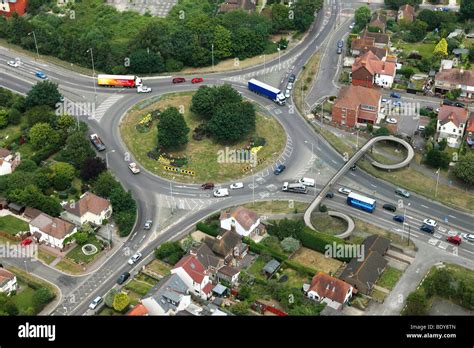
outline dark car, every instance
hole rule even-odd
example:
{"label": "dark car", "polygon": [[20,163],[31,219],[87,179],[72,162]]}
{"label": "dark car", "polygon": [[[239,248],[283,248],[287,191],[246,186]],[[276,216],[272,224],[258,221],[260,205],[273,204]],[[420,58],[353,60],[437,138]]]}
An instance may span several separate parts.
{"label": "dark car", "polygon": [[393,212],[395,212],[397,209],[398,208],[394,205],[388,203],[383,205],[383,209]]}
{"label": "dark car", "polygon": [[175,77],[177,78],[173,78],[172,82],[176,84],[177,83],[181,83],[186,82],[185,78],[181,77]]}
{"label": "dark car", "polygon": [[405,221],[405,217],[402,215],[395,215],[393,218],[394,221],[402,223]]}
{"label": "dark car", "polygon": [[120,275],[117,281],[118,284],[120,285],[124,283],[130,276],[130,273],[128,272],[124,272],[124,273]]}
{"label": "dark car", "polygon": [[274,171],[274,174],[277,175],[281,174],[286,168],[286,166],[281,164],[279,165],[278,165]]}
{"label": "dark car", "polygon": [[355,171],[357,168],[357,166],[355,165],[351,166],[350,169],[351,171]]}
{"label": "dark car", "polygon": [[290,74],[288,80],[288,82],[293,83],[294,83],[294,82],[296,78],[295,74]]}
{"label": "dark car", "polygon": [[342,54],[342,50],[343,51],[341,47],[338,47],[337,50],[337,54]]}
{"label": "dark car", "polygon": [[464,108],[465,106],[466,105],[460,102],[456,102],[455,101],[454,106]]}
{"label": "dark car", "polygon": [[401,98],[401,94],[394,92],[393,91],[390,95],[390,97],[399,99]]}
{"label": "dark car", "polygon": [[432,106],[426,106],[426,109],[430,111],[434,111],[434,107]]}
{"label": "dark car", "polygon": [[343,48],[344,44],[344,41],[343,40],[339,40],[337,44],[337,47],[342,48]]}
{"label": "dark car", "polygon": [[201,185],[201,189],[205,189],[205,190],[209,189],[210,190],[214,189],[214,186],[216,186],[212,183],[206,183]]}
{"label": "dark car", "polygon": [[434,232],[434,227],[426,224],[423,224],[420,228],[420,230],[425,232],[433,234]]}
{"label": "dark car", "polygon": [[334,197],[334,193],[333,192],[329,192],[324,196],[327,198],[333,198]]}
{"label": "dark car", "polygon": [[452,100],[445,99],[444,101],[443,99],[443,105],[454,106],[454,102],[450,101]]}

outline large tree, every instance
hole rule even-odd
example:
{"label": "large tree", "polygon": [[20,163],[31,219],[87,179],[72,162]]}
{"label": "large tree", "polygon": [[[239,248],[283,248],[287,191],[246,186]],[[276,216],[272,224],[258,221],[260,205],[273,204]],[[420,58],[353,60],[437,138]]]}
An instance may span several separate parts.
{"label": "large tree", "polygon": [[45,123],[38,123],[32,127],[28,133],[30,142],[35,149],[43,149],[53,147],[59,143],[60,139],[59,133],[52,128],[49,124]]}
{"label": "large tree", "polygon": [[109,198],[113,190],[117,188],[121,188],[120,183],[118,183],[110,172],[106,171],[100,174],[96,180],[93,185],[93,191],[98,195],[104,198]]}
{"label": "large tree", "polygon": [[158,143],[161,148],[166,149],[174,149],[186,144],[188,141],[188,137],[189,129],[187,126],[183,116],[175,107],[170,107],[161,113],[158,125],[157,124],[158,132]]}
{"label": "large tree", "polygon": [[93,157],[85,160],[82,165],[80,174],[81,178],[87,181],[97,178],[102,172],[106,171],[106,164],[104,160],[98,157]]}
{"label": "large tree", "polygon": [[35,106],[42,105],[46,105],[54,109],[56,104],[60,101],[61,95],[58,90],[57,84],[49,81],[44,81],[38,83],[30,89],[26,96],[25,103],[26,108],[31,108]]}
{"label": "large tree", "polygon": [[27,121],[28,126],[32,127],[34,125],[38,123],[47,123],[52,125],[55,117],[56,117],[51,107],[44,105],[40,105],[31,108],[26,111],[24,115]]}
{"label": "large tree", "polygon": [[454,173],[458,178],[462,180],[466,183],[472,186],[474,185],[474,152],[469,152],[468,154],[460,158],[456,165],[454,169]]}
{"label": "large tree", "polygon": [[68,137],[64,148],[61,153],[63,160],[75,166],[75,168],[79,169],[87,158],[93,157],[95,154],[94,150],[92,149],[90,141],[85,138],[85,134],[81,132],[75,132]]}
{"label": "large tree", "polygon": [[244,139],[251,131],[255,129],[255,110],[253,104],[246,102],[241,103],[236,103],[222,104],[216,107],[215,114],[207,125],[208,130],[212,133],[214,139],[221,143],[228,144],[234,143]]}
{"label": "large tree", "polygon": [[367,6],[360,6],[355,12],[355,21],[356,25],[360,28],[364,28],[370,21],[371,17],[371,11],[369,7]]}
{"label": "large tree", "polygon": [[460,13],[463,18],[467,20],[472,20],[474,17],[474,2],[471,0],[461,0]]}

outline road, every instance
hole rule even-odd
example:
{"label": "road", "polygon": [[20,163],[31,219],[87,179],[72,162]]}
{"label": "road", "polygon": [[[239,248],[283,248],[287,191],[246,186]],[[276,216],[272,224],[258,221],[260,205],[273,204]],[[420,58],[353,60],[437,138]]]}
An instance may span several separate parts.
{"label": "road", "polygon": [[[348,22],[340,21],[341,25],[337,35],[330,36],[336,24],[340,7],[339,3],[326,1],[324,9],[301,44],[278,59],[266,62],[265,67],[260,65],[236,71],[203,75],[206,85],[230,83],[246,97],[262,106],[266,114],[278,120],[288,133],[285,150],[275,163],[251,177],[243,178],[246,189],[233,191],[230,197],[218,199],[199,189],[199,185],[182,184],[166,180],[144,170],[136,177],[130,173],[125,159],[128,152],[120,137],[118,126],[124,113],[139,101],[167,93],[193,90],[199,87],[188,83],[172,85],[169,77],[144,77],[145,84],[153,88],[152,96],[138,94],[131,90],[112,90],[104,88],[94,88],[94,79],[52,65],[22,57],[24,65],[18,69],[7,67],[5,62],[17,56],[15,52],[0,47],[0,85],[24,94],[39,80],[33,75],[36,70],[43,70],[53,82],[57,82],[63,94],[76,105],[91,102],[95,110],[93,117],[78,116],[87,121],[91,132],[98,133],[107,146],[108,155],[109,168],[137,200],[139,212],[136,227],[122,249],[113,255],[94,273],[77,277],[65,275],[38,262],[29,270],[59,285],[64,297],[54,314],[59,315],[87,313],[87,307],[91,300],[98,295],[103,296],[115,283],[118,276],[124,271],[136,271],[142,264],[130,266],[125,263],[134,251],[138,250],[152,258],[152,250],[165,241],[184,236],[199,220],[226,207],[237,205],[257,199],[295,199],[294,195],[281,192],[282,183],[313,172],[314,163],[319,163],[330,173],[335,172],[346,162],[326,141],[317,134],[292,105],[292,101],[285,107],[278,107],[270,101],[247,91],[245,83],[250,78],[278,72],[283,86],[290,73],[298,74],[306,62],[315,52],[325,48],[324,44],[328,38],[335,40],[347,30]],[[463,232],[474,231],[474,220],[472,216],[417,195],[412,195],[408,215],[414,218],[412,231],[422,217],[432,217],[440,221],[449,218],[449,226]],[[393,185],[373,177],[362,171],[350,172],[341,182],[356,190],[390,202],[397,202]],[[145,232],[142,227],[145,220],[150,218],[158,222],[163,216],[167,216],[166,225],[155,226],[153,232]],[[393,224],[389,216],[376,214],[368,217],[372,223]],[[288,169],[278,177],[273,175],[272,171],[278,163],[284,163]],[[472,257],[472,245],[464,242],[461,248],[463,257]],[[329,72],[334,63],[331,59],[323,59],[322,69]],[[21,260],[9,259],[5,263],[23,267]],[[433,254],[445,252],[432,244]],[[317,178],[318,187],[325,183],[321,176]],[[229,183],[219,183],[223,186]]]}

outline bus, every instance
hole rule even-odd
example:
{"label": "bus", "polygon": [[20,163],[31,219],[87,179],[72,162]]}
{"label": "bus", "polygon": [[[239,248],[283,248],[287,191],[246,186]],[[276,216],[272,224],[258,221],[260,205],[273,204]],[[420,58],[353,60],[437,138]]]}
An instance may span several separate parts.
{"label": "bus", "polygon": [[308,191],[307,187],[303,184],[299,183],[292,183],[284,182],[282,190],[283,191],[291,192],[300,193],[306,194]]}
{"label": "bus", "polygon": [[375,210],[376,204],[376,200],[373,199],[353,192],[352,192],[348,195],[347,200],[347,204],[354,207],[365,211],[371,213]]}

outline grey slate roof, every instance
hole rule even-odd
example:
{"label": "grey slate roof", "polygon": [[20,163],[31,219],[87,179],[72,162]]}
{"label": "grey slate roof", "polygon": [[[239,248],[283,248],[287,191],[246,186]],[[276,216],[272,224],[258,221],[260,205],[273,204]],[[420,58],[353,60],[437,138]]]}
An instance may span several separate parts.
{"label": "grey slate roof", "polygon": [[263,270],[267,273],[272,274],[277,270],[280,265],[280,264],[277,260],[273,259],[267,263],[264,267]]}
{"label": "grey slate roof", "polygon": [[180,278],[177,274],[172,274],[165,277],[157,284],[147,293],[144,298],[153,298],[157,304],[163,308],[164,312],[168,312],[170,309],[175,310],[177,306],[181,300],[183,296],[187,295],[188,289],[186,285]]}
{"label": "grey slate roof", "polygon": [[365,251],[367,253],[370,251],[376,251],[381,255],[383,256],[386,252],[390,246],[390,240],[384,237],[377,235],[371,235],[364,240],[362,244],[364,245]]}

